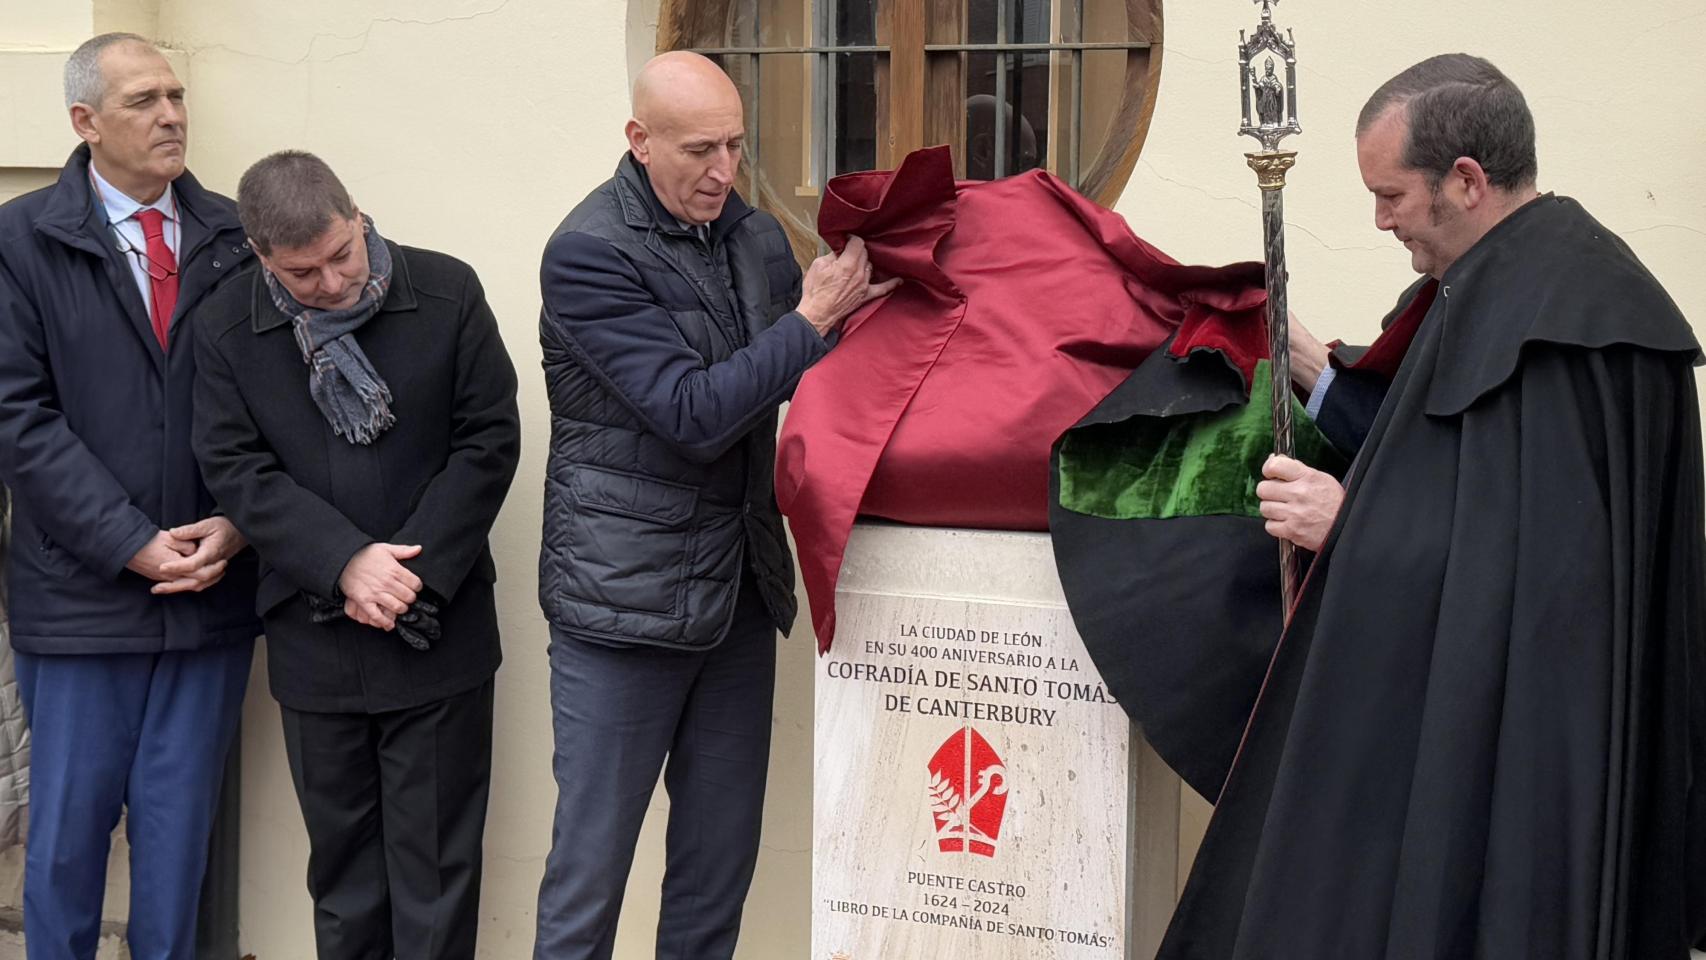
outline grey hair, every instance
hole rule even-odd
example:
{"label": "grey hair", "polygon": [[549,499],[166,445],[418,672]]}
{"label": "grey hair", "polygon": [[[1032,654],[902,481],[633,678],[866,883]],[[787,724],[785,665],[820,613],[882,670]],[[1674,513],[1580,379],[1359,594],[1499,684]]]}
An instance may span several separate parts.
{"label": "grey hair", "polygon": [[274,152],[253,165],[240,178],[237,197],[239,218],[254,249],[268,257],[274,249],[304,247],[320,239],[335,219],[352,219],[357,211],[344,185],[325,162],[312,154],[297,149]]}
{"label": "grey hair", "polygon": [[1522,93],[1511,80],[1486,59],[1459,53],[1435,56],[1414,65],[1383,84],[1363,106],[1355,131],[1360,138],[1388,109],[1403,107],[1409,124],[1403,154],[1404,166],[1420,171],[1436,186],[1460,156],[1478,161],[1492,186],[1506,191],[1535,184],[1538,171],[1535,124]]}
{"label": "grey hair", "polygon": [[96,36],[82,43],[70,56],[64,70],[64,95],[67,109],[79,102],[98,109],[106,92],[106,81],[100,66],[100,57],[106,49],[122,43],[137,43],[157,52],[157,48],[146,38],[133,33],[112,32]]}

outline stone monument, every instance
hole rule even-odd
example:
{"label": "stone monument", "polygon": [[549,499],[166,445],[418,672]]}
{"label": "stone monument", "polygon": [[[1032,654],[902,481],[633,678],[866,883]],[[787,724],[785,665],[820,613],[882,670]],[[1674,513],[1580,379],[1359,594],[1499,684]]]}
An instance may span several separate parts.
{"label": "stone monument", "polygon": [[1122,960],[1152,957],[1173,907],[1177,885],[1179,782],[1142,740],[1102,684],[1071,622],[1046,534],[934,529],[861,522],[850,539],[836,597],[839,623],[834,649],[818,661],[815,727],[813,949],[814,960],[948,960]]}

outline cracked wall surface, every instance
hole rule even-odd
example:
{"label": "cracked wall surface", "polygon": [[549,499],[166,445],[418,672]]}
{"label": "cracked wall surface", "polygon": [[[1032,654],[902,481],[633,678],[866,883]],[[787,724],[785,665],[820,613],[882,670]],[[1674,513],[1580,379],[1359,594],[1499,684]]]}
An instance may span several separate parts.
{"label": "cracked wall surface", "polygon": [[[524,460],[493,537],[506,662],[500,674],[480,957],[494,960],[530,957],[534,903],[554,803],[544,626],[534,593],[548,413],[539,374],[537,266],[544,240],[573,204],[609,175],[621,153],[628,78],[653,42],[654,0],[0,0],[0,71],[8,53],[65,53],[92,29],[139,29],[181,50],[180,73],[191,87],[191,165],[208,186],[230,193],[246,165],[271,150],[298,146],[324,155],[389,237],[459,256],[477,267],[522,380]],[[1304,135],[1287,143],[1301,153],[1287,193],[1293,306],[1324,336],[1367,337],[1410,275],[1403,250],[1372,227],[1372,205],[1357,176],[1350,128],[1366,94],[1397,70],[1430,54],[1463,48],[1492,58],[1528,92],[1540,128],[1542,188],[1573,195],[1632,245],[1698,325],[1706,317],[1706,180],[1697,173],[1706,138],[1698,107],[1706,66],[1691,47],[1706,33],[1706,15],[1693,0],[1649,0],[1623,5],[1547,0],[1476,0],[1290,0],[1278,14],[1298,39]],[[1258,194],[1235,131],[1232,68],[1237,32],[1255,21],[1249,2],[1168,2],[1161,92],[1144,155],[1117,207],[1142,235],[1185,262],[1223,262],[1260,256]],[[259,657],[244,717],[242,947],[260,960],[296,960],[312,956],[305,839]],[[790,960],[808,953],[812,654],[805,622],[782,647],[765,844],[742,939],[742,960]],[[0,195],[46,177],[73,145],[53,88],[22,92],[0,84]],[[651,957],[662,862],[661,794],[641,838],[621,925],[619,958]],[[6,162],[7,104],[47,96],[58,124],[37,136],[54,149],[23,172]],[[85,20],[55,20],[64,4],[87,11]]]}

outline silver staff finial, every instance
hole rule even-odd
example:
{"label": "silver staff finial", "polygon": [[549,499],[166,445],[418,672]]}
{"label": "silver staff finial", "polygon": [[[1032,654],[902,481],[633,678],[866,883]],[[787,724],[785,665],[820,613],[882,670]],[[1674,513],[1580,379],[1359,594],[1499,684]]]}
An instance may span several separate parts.
{"label": "silver staff finial", "polygon": [[[1266,152],[1275,152],[1284,138],[1301,132],[1296,103],[1296,68],[1295,45],[1289,29],[1283,38],[1272,21],[1272,6],[1279,0],[1253,0],[1262,6],[1260,22],[1253,37],[1247,38],[1240,32],[1239,59],[1241,96],[1243,122],[1238,133],[1258,139]],[[1276,73],[1274,55],[1284,59],[1285,77],[1282,83]],[[1262,53],[1268,53],[1262,72],[1258,74],[1257,61]]]}

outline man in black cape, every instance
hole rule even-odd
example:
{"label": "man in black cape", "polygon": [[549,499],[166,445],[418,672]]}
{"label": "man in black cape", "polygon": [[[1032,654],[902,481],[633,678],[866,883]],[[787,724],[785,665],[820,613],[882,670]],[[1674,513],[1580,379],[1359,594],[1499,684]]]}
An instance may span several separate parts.
{"label": "man in black cape", "polygon": [[1678,309],[1626,246],[1571,199],[1537,193],[1533,121],[1519,90],[1486,60],[1456,54],[1423,61],[1373,95],[1358,121],[1358,164],[1376,200],[1376,225],[1403,240],[1425,282],[1411,292],[1428,310],[1363,440],[1344,487],[1291,461],[1270,461],[1260,492],[1270,531],[1319,552],[1277,651],[1163,948],[1161,960],[1532,958],[1559,960],[1682,960],[1702,932],[1706,911],[1706,847],[1702,847],[1706,758],[1706,684],[1701,441],[1693,370],[1700,349]]}

